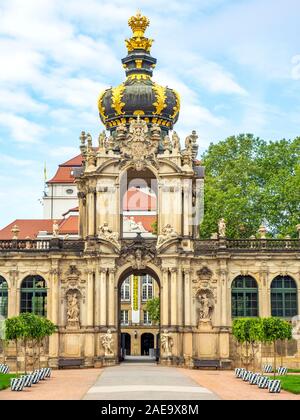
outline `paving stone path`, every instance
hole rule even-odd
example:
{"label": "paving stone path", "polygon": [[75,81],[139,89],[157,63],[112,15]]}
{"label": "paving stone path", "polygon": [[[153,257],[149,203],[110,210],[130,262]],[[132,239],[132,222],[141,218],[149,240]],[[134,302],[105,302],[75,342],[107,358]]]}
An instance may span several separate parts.
{"label": "paving stone path", "polygon": [[215,400],[220,399],[213,392],[199,385],[197,382],[185,375],[181,369],[157,366],[155,363],[125,363],[118,366],[106,368],[93,386],[89,390],[83,399],[88,400]]}

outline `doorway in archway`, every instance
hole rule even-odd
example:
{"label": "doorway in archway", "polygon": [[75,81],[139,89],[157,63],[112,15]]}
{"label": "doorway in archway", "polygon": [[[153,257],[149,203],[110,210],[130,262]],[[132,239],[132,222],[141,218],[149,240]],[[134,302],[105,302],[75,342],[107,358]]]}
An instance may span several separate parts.
{"label": "doorway in archway", "polygon": [[[160,293],[160,287],[159,280],[154,272],[149,269],[132,271],[128,269],[121,278],[119,282],[119,349],[120,361],[129,360],[136,358],[148,358],[157,359],[159,354],[158,345],[158,341],[156,338],[160,331],[160,322],[156,320],[151,320],[151,309],[148,311],[148,304],[150,300],[153,305],[159,305]],[[159,314],[159,306],[158,308],[158,316]]]}
{"label": "doorway in archway", "polygon": [[141,355],[144,356],[148,356],[155,357],[155,350],[154,335],[151,333],[145,333],[141,335]]}
{"label": "doorway in archway", "polygon": [[126,358],[126,356],[130,356],[131,352],[131,338],[130,334],[126,333],[121,333],[121,346],[123,354],[122,353],[122,358]]}

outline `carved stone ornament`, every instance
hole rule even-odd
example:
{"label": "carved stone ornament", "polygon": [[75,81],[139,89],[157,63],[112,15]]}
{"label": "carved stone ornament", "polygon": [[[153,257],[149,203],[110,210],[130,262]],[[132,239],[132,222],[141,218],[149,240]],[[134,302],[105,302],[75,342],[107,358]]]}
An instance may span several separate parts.
{"label": "carved stone ornament", "polygon": [[216,280],[213,280],[213,274],[211,270],[207,267],[205,266],[198,270],[197,273],[197,277],[192,280],[193,295],[195,299],[199,293],[199,291],[206,289],[208,289],[212,290],[215,300],[216,298],[216,294],[215,290],[212,285],[216,283]]}
{"label": "carved stone ornament", "polygon": [[174,344],[173,339],[171,335],[168,330],[165,329],[161,335],[161,345],[162,355],[165,357],[171,357],[172,355],[172,348]]}
{"label": "carved stone ornament", "polygon": [[98,238],[109,242],[113,244],[117,249],[120,249],[119,237],[118,233],[112,231],[109,227],[108,223],[106,222],[101,226],[99,227],[98,232]]}
{"label": "carved stone ornament", "polygon": [[110,329],[108,329],[106,334],[103,335],[101,339],[101,343],[104,349],[105,357],[110,357],[114,355],[113,346],[114,340]]}
{"label": "carved stone ornament", "polygon": [[170,240],[178,238],[179,236],[178,234],[173,227],[169,224],[167,224],[162,230],[162,231],[161,235],[158,236],[157,247],[161,247],[164,244]]}
{"label": "carved stone ornament", "polygon": [[155,240],[145,243],[142,237],[138,237],[133,240],[128,239],[122,241],[122,248],[121,252],[120,257],[117,261],[118,266],[122,266],[128,262],[130,262],[133,269],[139,270],[141,269],[145,269],[150,261],[157,266],[160,266],[161,263],[160,258],[157,257],[156,246],[156,242]]}
{"label": "carved stone ornament", "polygon": [[226,236],[226,226],[225,219],[223,218],[221,218],[218,223],[218,227],[219,237],[221,238],[225,238]]}
{"label": "carved stone ornament", "polygon": [[157,166],[156,158],[156,154],[158,150],[159,141],[159,137],[156,132],[151,131],[149,135],[149,130],[146,122],[138,118],[130,124],[129,130],[126,134],[121,126],[122,131],[120,134],[120,129],[117,129],[117,138],[119,142],[121,155],[126,163],[129,159],[133,164],[137,171],[144,170],[146,163],[150,161],[155,166]]}
{"label": "carved stone ornament", "polygon": [[139,249],[137,249],[134,253],[129,255],[126,257],[126,261],[131,263],[131,267],[134,269],[138,270],[145,269],[148,263],[148,262],[153,261],[154,257],[155,256],[147,253],[143,253],[143,251]]}

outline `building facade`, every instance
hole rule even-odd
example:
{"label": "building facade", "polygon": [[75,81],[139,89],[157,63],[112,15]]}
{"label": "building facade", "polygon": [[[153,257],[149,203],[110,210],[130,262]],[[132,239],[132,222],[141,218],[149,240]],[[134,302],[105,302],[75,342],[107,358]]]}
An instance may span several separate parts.
{"label": "building facade", "polygon": [[[118,363],[125,353],[146,354],[157,348],[161,364],[192,367],[196,359],[219,360],[224,368],[232,366],[238,355],[231,336],[232,320],[237,317],[279,316],[290,320],[300,312],[300,240],[267,240],[265,229],[261,227],[257,238],[246,240],[230,240],[226,238],[226,224],[224,220],[219,221],[219,231],[211,240],[200,240],[199,227],[202,217],[204,182],[204,169],[197,160],[198,143],[196,131],[186,138],[183,146],[173,127],[179,117],[180,103],[179,95],[173,89],[161,87],[151,80],[156,61],[150,54],[152,40],[145,37],[145,31],[149,24],[148,19],[138,14],[129,20],[134,35],[126,42],[128,54],[122,61],[126,72],[126,81],[117,87],[106,90],[99,98],[99,110],[101,119],[109,133],[102,132],[95,146],[90,135],[83,132],[80,137],[81,165],[73,170],[78,193],[79,239],[61,238],[58,225],[54,223],[51,239],[20,239],[16,231],[13,239],[0,239],[0,314],[10,317],[28,310],[47,316],[58,326],[58,331],[49,340],[44,352],[44,359],[56,368],[62,359],[81,360],[83,366],[106,366]],[[155,285],[151,293],[160,298],[160,323],[156,325],[144,325],[150,321],[144,309],[143,290],[148,290],[150,278]],[[300,366],[300,343],[295,341],[284,351],[290,366]],[[140,205],[127,207],[127,199],[134,200],[137,193]],[[126,298],[137,286],[142,292]],[[15,363],[15,356],[11,348],[10,363]]]}

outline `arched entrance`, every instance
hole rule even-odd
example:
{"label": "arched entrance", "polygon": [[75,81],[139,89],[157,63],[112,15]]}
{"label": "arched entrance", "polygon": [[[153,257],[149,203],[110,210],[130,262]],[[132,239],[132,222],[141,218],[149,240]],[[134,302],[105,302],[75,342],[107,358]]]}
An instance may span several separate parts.
{"label": "arched entrance", "polygon": [[122,353],[121,355],[123,360],[124,358],[125,360],[126,356],[130,356],[131,352],[131,338],[130,334],[126,333],[121,333],[121,345]]}
{"label": "arched entrance", "polygon": [[150,356],[155,357],[155,348],[154,335],[151,333],[145,333],[141,335],[141,355],[144,356]]}
{"label": "arched entrance", "polygon": [[[148,268],[144,270],[134,270],[130,268],[124,272],[120,278],[118,290],[119,335],[119,360],[123,362],[126,358],[132,360],[147,356],[148,357],[157,358],[159,353],[157,348],[158,342],[155,338],[160,332],[160,312],[159,308],[160,302],[160,283],[157,275],[152,270]],[[149,312],[149,302],[158,309],[158,314],[157,319],[151,319],[151,309]]]}

